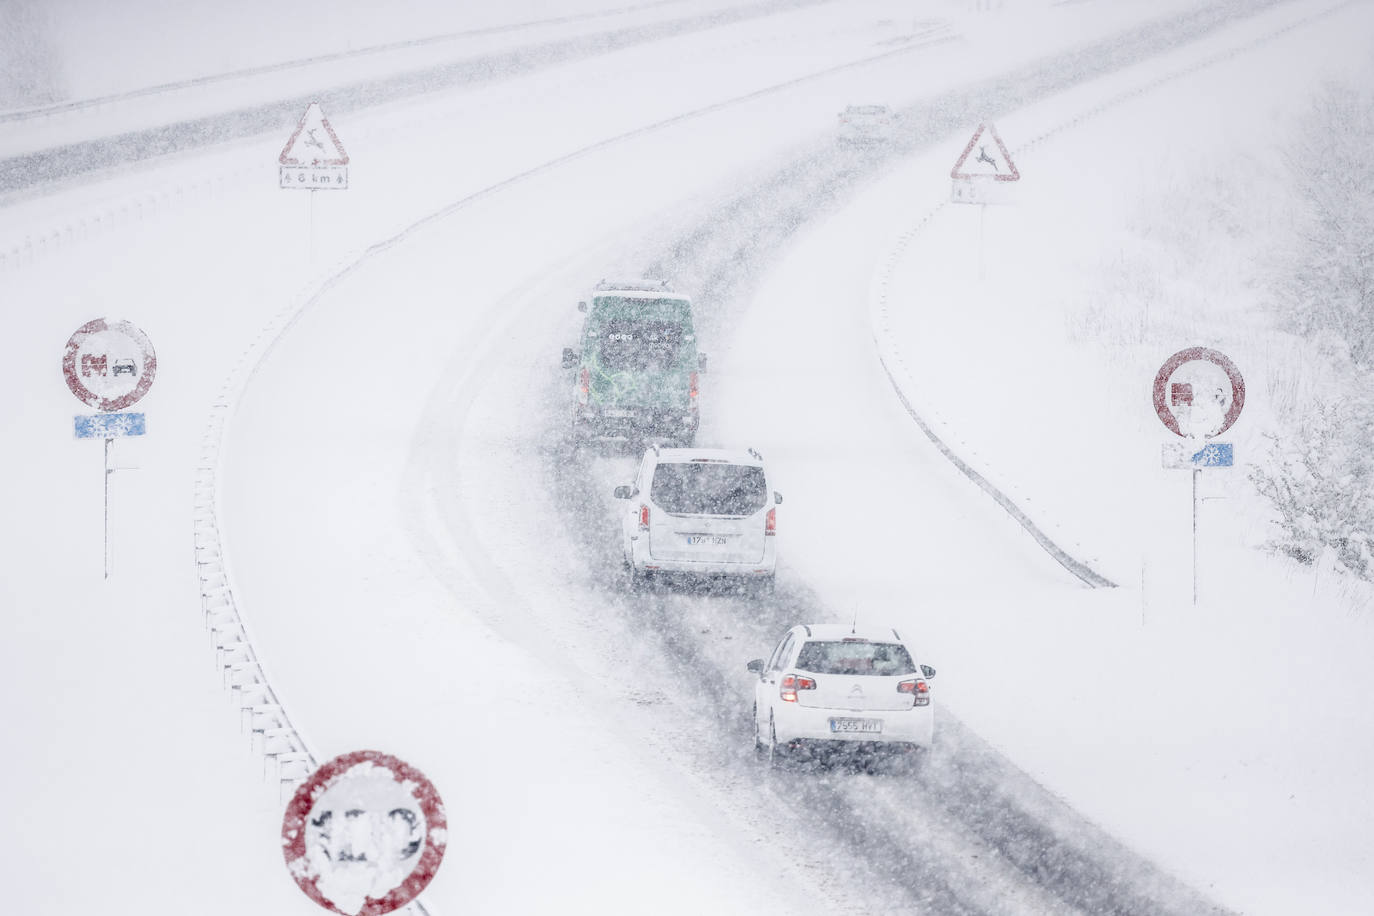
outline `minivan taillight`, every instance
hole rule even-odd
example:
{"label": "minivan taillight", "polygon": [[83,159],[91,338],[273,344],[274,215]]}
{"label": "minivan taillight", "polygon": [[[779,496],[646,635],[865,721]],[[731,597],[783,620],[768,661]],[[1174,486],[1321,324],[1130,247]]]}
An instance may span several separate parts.
{"label": "minivan taillight", "polygon": [[693,402],[697,400],[699,392],[699,375],[697,371],[691,371],[689,377],[689,400]]}
{"label": "minivan taillight", "polygon": [[589,403],[590,387],[590,375],[588,367],[580,370],[577,395],[579,404],[584,406]]}
{"label": "minivan taillight", "polygon": [[776,536],[776,507],[769,509],[766,515],[764,536]]}
{"label": "minivan taillight", "polygon": [[649,526],[650,512],[649,508],[646,504],[642,504],[640,508],[639,517],[639,530],[644,531],[649,531]]}
{"label": "minivan taillight", "polygon": [[797,702],[797,691],[804,690],[814,690],[817,686],[815,679],[799,675],[789,674],[783,678],[780,688],[780,698],[787,702]]}
{"label": "minivan taillight", "polygon": [[928,706],[930,702],[928,682],[921,679],[908,679],[900,682],[897,686],[897,692],[914,695],[914,706]]}

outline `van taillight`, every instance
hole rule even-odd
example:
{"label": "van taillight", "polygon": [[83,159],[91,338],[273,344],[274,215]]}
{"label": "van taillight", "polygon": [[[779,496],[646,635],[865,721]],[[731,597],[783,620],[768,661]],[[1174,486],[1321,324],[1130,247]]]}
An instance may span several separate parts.
{"label": "van taillight", "polygon": [[817,686],[815,679],[799,675],[789,674],[783,678],[780,688],[780,699],[789,702],[797,702],[797,691],[804,690],[814,690]]}
{"label": "van taillight", "polygon": [[776,536],[776,507],[769,509],[766,515],[765,528],[765,536]]}
{"label": "van taillight", "polygon": [[642,531],[649,531],[649,525],[650,511],[648,505],[642,504],[640,508],[639,519],[639,529]]}
{"label": "van taillight", "polygon": [[694,401],[698,398],[699,388],[699,375],[697,371],[691,371],[689,378],[689,399]]}
{"label": "van taillight", "polygon": [[930,702],[928,682],[921,679],[911,679],[900,682],[897,686],[897,692],[911,694],[914,698],[914,706],[928,706]]}
{"label": "van taillight", "polygon": [[584,405],[589,404],[590,386],[590,374],[588,368],[583,368],[579,373],[578,396],[579,404]]}

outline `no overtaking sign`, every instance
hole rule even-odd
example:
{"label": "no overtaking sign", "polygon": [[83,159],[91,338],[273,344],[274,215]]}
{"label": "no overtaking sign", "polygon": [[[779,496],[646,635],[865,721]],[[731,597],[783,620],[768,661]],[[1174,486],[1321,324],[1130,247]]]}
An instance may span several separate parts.
{"label": "no overtaking sign", "polygon": [[121,410],[130,406],[147,394],[156,376],[157,360],[151,342],[143,331],[127,321],[96,319],[80,327],[67,342],[63,359],[63,372],[67,385],[76,397],[88,406],[107,412]]}

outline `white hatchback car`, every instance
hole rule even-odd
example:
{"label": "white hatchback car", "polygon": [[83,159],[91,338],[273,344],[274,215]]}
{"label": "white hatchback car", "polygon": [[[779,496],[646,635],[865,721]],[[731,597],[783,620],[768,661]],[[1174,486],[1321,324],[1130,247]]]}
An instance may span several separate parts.
{"label": "white hatchback car", "polygon": [[756,748],[774,761],[792,751],[826,752],[930,749],[932,744],[934,716],[930,683],[936,672],[932,667],[920,664],[895,629],[858,628],[840,624],[796,625],[785,634],[768,660],[758,659],[748,662],[748,670],[755,673],[754,735]]}
{"label": "white hatchback car", "polygon": [[776,566],[777,505],[783,501],[781,495],[769,490],[769,479],[761,454],[751,449],[743,451],[702,448],[661,448],[653,445],[645,452],[633,484],[615,488],[615,497],[629,501],[622,517],[622,554],[635,589],[659,574],[689,574],[700,577],[737,576],[766,591],[772,590]]}

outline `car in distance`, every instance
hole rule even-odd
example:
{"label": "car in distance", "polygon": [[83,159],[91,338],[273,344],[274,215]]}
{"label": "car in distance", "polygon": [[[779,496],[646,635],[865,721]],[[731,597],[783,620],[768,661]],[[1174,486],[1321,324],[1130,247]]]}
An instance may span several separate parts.
{"label": "car in distance", "polygon": [[829,624],[802,624],[787,630],[769,658],[749,661],[747,669],[757,675],[753,712],[755,748],[774,762],[791,755],[827,758],[836,753],[868,755],[883,751],[921,752],[932,747],[934,714],[930,682],[936,673],[933,667],[918,663],[915,654],[895,629]]}
{"label": "car in distance", "polygon": [[698,580],[728,577],[748,584],[753,590],[771,592],[775,580],[776,560],[777,505],[783,501],[780,493],[770,491],[769,476],[761,455],[757,451],[698,448],[664,448],[654,445],[645,452],[633,483],[615,488],[614,496],[627,502],[621,517],[623,558],[633,587],[637,590],[656,577],[689,576]]}
{"label": "car in distance", "polygon": [[699,376],[705,371],[706,357],[698,352],[690,297],[674,292],[669,282],[661,280],[603,282],[596,284],[589,301],[579,302],[579,309],[585,313],[579,349],[563,348],[562,367],[573,370],[575,399],[572,424],[573,441],[607,438],[665,441],[684,446],[692,446],[699,423]]}
{"label": "car in distance", "polygon": [[841,143],[853,145],[880,143],[890,139],[894,123],[893,111],[886,105],[876,104],[850,105],[838,114],[839,126],[839,139]]}

